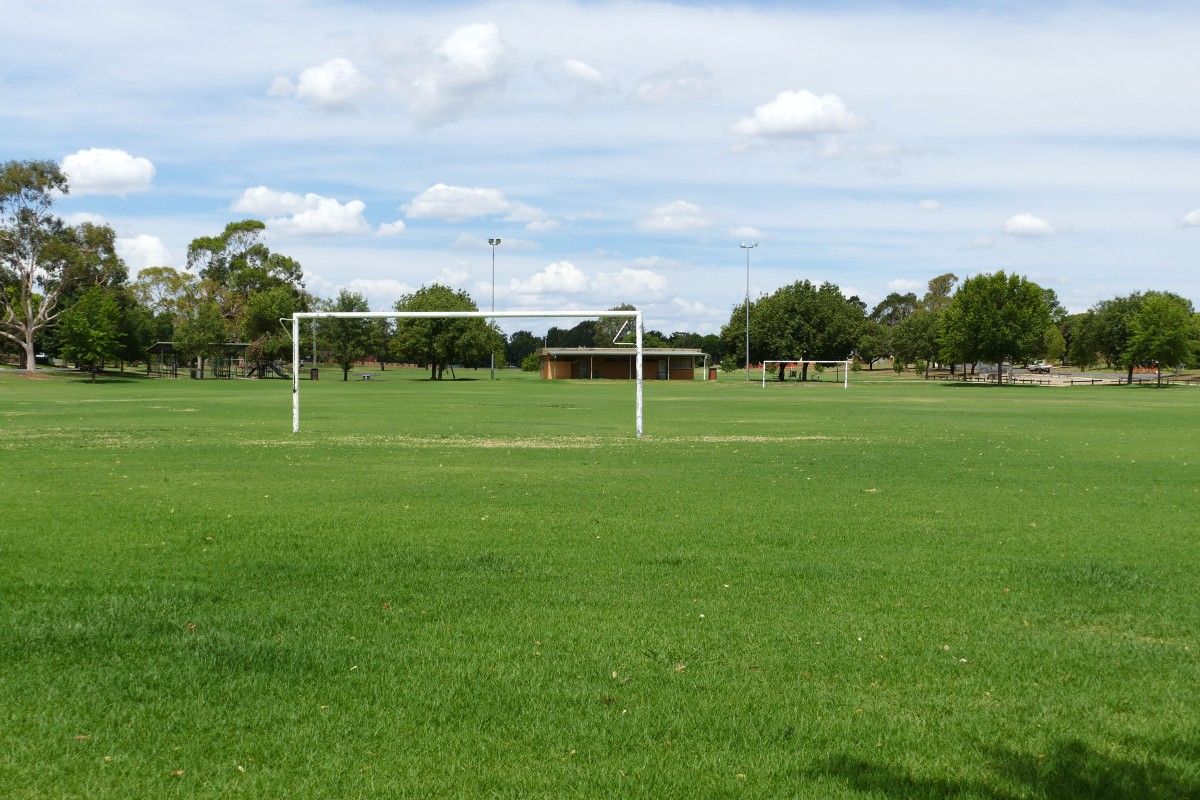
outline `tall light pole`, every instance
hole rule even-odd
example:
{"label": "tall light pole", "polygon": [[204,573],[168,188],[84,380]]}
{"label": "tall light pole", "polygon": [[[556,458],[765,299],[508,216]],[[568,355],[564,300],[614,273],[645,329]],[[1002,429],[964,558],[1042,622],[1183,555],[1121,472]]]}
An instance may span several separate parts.
{"label": "tall light pole", "polygon": [[[491,247],[492,253],[491,282],[491,310],[495,312],[495,259],[496,247],[501,244],[501,239],[496,237],[488,238],[488,242]],[[490,370],[491,380],[495,380],[494,350],[491,354]]]}
{"label": "tall light pole", "polygon": [[742,242],[739,246],[745,250],[746,258],[746,284],[745,307],[745,365],[746,381],[750,381],[750,266],[750,250],[758,246],[758,241],[752,242]]}

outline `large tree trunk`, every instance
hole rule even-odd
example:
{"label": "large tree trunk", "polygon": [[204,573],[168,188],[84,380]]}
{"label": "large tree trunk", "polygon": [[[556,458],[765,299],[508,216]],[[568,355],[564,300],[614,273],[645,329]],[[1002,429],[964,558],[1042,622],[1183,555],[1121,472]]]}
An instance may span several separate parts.
{"label": "large tree trunk", "polygon": [[1157,363],[1157,386],[1161,389],[1162,381],[1162,376],[1161,363]]}
{"label": "large tree trunk", "polygon": [[35,353],[36,353],[32,329],[27,327],[25,331],[25,340],[23,346],[25,362],[24,367],[25,372],[30,373],[35,373],[37,369]]}
{"label": "large tree trunk", "polygon": [[348,383],[348,374],[351,368],[350,364],[342,364],[343,374],[343,381]]}
{"label": "large tree trunk", "polygon": [[1132,384],[1133,375],[1134,367],[1132,360],[1128,366],[1127,375],[1127,383]]}
{"label": "large tree trunk", "polygon": [[90,363],[90,382],[94,383],[96,382],[97,366],[95,362]]}

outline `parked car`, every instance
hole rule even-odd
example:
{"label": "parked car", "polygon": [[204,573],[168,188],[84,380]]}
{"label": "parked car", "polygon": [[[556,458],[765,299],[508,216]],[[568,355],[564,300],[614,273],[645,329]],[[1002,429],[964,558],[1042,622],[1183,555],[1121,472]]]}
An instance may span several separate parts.
{"label": "parked car", "polygon": [[1028,371],[1037,374],[1050,374],[1052,366],[1044,361],[1038,361],[1038,362],[1028,365]]}

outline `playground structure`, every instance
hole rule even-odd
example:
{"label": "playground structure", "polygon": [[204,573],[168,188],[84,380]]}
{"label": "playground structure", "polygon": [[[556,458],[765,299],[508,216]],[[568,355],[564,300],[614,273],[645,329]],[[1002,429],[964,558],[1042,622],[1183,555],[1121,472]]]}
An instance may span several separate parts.
{"label": "playground structure", "polygon": [[[196,364],[190,362],[179,350],[175,342],[159,341],[147,348],[146,377],[177,378],[182,367],[191,377],[204,377],[207,372],[211,377],[225,379],[254,377],[259,365],[246,359],[247,342],[227,342],[223,344],[219,355],[200,360],[198,376]],[[279,368],[278,362],[263,362],[263,373],[272,372],[280,377],[291,378]]]}

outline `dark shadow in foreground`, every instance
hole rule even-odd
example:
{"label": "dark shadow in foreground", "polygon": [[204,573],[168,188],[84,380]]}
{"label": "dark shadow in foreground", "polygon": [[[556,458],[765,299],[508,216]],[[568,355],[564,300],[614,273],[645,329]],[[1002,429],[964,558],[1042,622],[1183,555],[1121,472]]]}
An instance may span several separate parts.
{"label": "dark shadow in foreground", "polygon": [[[1042,754],[1022,753],[1000,748],[985,749],[980,753],[986,765],[995,775],[995,781],[968,779],[918,777],[901,768],[845,756],[832,757],[815,773],[842,779],[851,789],[880,796],[908,800],[941,800],[945,798],[981,798],[985,800],[1017,800],[1021,798],[1087,798],[1091,800],[1179,800],[1183,798],[1200,798],[1200,744],[1173,742],[1151,749],[1158,755],[1142,760],[1104,754],[1077,740],[1064,740]],[[1163,760],[1163,756],[1174,756],[1192,768],[1181,769]]]}

